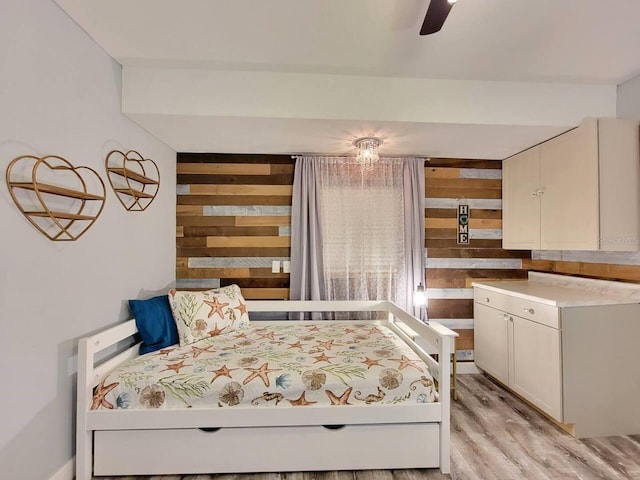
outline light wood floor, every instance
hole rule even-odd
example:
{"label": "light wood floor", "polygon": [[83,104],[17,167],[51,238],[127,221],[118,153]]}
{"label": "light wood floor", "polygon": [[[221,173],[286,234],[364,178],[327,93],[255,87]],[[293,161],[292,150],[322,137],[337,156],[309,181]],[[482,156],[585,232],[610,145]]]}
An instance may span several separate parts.
{"label": "light wood floor", "polygon": [[95,477],[104,480],[236,480],[240,479],[257,480],[413,480],[417,479],[492,480],[543,480],[640,479],[640,435],[578,440],[565,433],[530,407],[483,375],[458,376],[458,400],[452,403],[452,477],[440,474],[438,470],[382,470],[374,471],[287,473],[279,474],[203,475],[136,477]]}

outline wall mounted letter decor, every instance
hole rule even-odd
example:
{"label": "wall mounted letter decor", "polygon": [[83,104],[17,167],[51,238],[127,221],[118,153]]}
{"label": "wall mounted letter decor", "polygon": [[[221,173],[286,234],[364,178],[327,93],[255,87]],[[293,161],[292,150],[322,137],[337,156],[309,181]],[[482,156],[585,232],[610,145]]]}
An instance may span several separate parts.
{"label": "wall mounted letter decor", "polygon": [[141,154],[136,151],[132,150],[125,153],[114,149],[106,157],[105,164],[109,181],[119,200],[127,211],[144,211],[152,202],[158,193],[160,181],[159,169],[153,160],[144,158]]}
{"label": "wall mounted letter decor", "polygon": [[6,180],[10,194],[21,213],[42,233],[52,241],[74,241],[81,237],[95,222],[104,208],[106,189],[103,181],[93,169],[83,166],[76,167],[64,158],[53,155],[38,157],[27,155],[15,158],[7,167]]}
{"label": "wall mounted letter decor", "polygon": [[457,244],[469,244],[470,242],[469,220],[470,214],[470,209],[468,204],[459,204],[457,212],[458,225],[457,240]]}

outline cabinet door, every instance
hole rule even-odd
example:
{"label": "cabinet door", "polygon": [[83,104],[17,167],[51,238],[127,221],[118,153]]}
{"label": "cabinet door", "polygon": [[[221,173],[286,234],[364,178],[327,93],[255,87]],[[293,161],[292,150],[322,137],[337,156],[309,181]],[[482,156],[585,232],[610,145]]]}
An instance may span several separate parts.
{"label": "cabinet door", "polygon": [[508,385],[509,373],[508,366],[509,362],[508,357],[508,324],[507,315],[503,312],[474,302],[474,359],[477,366],[505,384]]}
{"label": "cabinet door", "polygon": [[605,251],[640,251],[640,162],[638,121],[629,119],[607,118],[598,120],[599,170],[600,226],[600,248]]}
{"label": "cabinet door", "polygon": [[540,249],[540,200],[537,194],[539,188],[540,166],[539,160],[540,148],[534,147],[507,159],[503,163],[503,249]]}
{"label": "cabinet door", "polygon": [[599,205],[597,121],[589,120],[572,130],[540,145],[540,187],[543,191],[541,198],[541,226],[541,249],[570,250],[599,250]]}
{"label": "cabinet door", "polygon": [[562,421],[561,335],[559,330],[519,317],[510,315],[508,320],[512,347],[509,380],[509,386],[515,391],[556,419]]}

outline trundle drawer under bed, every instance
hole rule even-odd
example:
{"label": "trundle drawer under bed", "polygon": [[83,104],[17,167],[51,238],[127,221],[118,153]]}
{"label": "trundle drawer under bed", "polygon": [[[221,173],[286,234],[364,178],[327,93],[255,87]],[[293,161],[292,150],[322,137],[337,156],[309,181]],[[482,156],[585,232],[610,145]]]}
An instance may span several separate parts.
{"label": "trundle drawer under bed", "polygon": [[408,463],[423,468],[439,467],[439,448],[424,448],[439,444],[439,423],[407,423],[403,424],[362,424],[338,426],[297,426],[206,429],[122,430],[96,431],[94,439],[95,454],[94,475],[115,475],[194,474],[211,472],[213,464],[219,472],[245,472],[250,465],[251,471],[260,472],[401,468]]}

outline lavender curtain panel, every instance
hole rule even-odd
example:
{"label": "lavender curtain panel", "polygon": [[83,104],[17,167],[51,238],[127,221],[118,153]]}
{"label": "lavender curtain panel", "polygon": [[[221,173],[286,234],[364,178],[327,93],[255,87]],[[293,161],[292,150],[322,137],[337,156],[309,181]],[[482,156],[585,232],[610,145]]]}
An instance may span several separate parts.
{"label": "lavender curtain panel", "polygon": [[424,206],[425,188],[424,159],[416,158],[403,158],[403,186],[404,208],[405,242],[405,270],[407,286],[406,291],[406,304],[400,306],[410,313],[413,308],[413,292],[422,281],[426,288],[425,273],[426,264],[425,257],[425,213]]}
{"label": "lavender curtain panel", "polygon": [[291,221],[291,253],[290,300],[326,300],[322,248],[321,221],[321,210],[319,205],[320,159],[315,157],[297,157],[295,163]]}

